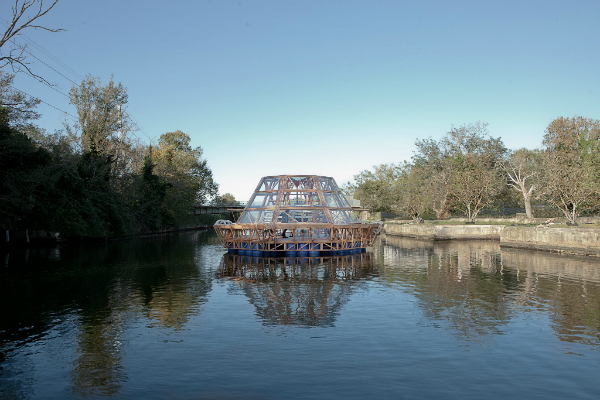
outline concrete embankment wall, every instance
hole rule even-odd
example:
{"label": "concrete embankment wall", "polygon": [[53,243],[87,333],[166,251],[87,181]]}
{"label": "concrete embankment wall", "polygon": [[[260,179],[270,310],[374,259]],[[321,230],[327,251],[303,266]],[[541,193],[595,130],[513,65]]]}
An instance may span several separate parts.
{"label": "concrete embankment wall", "polygon": [[388,235],[393,235],[423,239],[438,240],[500,240],[500,247],[506,247],[548,251],[558,253],[597,256],[600,257],[600,230],[583,228],[517,227],[497,225],[436,225],[386,224],[384,232]]}
{"label": "concrete embankment wall", "polygon": [[385,233],[391,235],[405,236],[409,237],[436,240],[470,240],[474,239],[479,240],[485,239],[494,240],[500,240],[500,234],[504,226],[500,225],[439,225],[385,224]]}
{"label": "concrete embankment wall", "polygon": [[600,256],[600,230],[595,229],[575,228],[554,228],[532,227],[514,227],[506,226],[502,232],[500,242],[501,247],[508,247],[549,251],[561,253]]}

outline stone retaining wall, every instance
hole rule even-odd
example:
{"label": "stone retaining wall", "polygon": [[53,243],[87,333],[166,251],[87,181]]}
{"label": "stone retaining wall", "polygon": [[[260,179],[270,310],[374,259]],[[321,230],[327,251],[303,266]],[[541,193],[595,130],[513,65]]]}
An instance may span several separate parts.
{"label": "stone retaining wall", "polygon": [[500,243],[501,247],[508,247],[541,250],[550,251],[560,253],[600,256],[600,230],[595,229],[575,228],[555,228],[533,227],[512,227],[508,226],[502,231]]}
{"label": "stone retaining wall", "polygon": [[494,225],[446,225],[386,224],[384,230],[387,235],[391,235],[434,240],[499,240],[502,247],[506,247],[548,251],[558,253],[594,256],[600,257],[600,229],[575,228],[525,227]]}
{"label": "stone retaining wall", "polygon": [[504,226],[502,225],[418,225],[406,224],[402,225],[396,224],[385,224],[385,234],[437,240],[480,240],[484,239],[493,240],[500,240],[500,234]]}

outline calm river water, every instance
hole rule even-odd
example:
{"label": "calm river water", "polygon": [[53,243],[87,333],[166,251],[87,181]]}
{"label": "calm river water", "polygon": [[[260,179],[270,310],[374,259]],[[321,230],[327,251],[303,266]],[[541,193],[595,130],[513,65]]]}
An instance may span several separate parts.
{"label": "calm river water", "polygon": [[378,239],[372,253],[316,259],[263,259],[226,255],[213,232],[192,232],[150,237],[99,245],[70,244],[44,248],[16,249],[0,257],[0,399],[58,399],[101,397],[159,399],[345,399],[385,398],[422,399],[598,399],[600,395],[600,260],[500,249],[497,242],[430,242],[390,237]]}

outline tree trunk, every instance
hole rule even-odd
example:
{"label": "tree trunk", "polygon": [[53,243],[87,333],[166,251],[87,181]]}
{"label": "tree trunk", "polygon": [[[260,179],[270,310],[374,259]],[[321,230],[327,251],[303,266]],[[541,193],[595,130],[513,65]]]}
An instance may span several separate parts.
{"label": "tree trunk", "polygon": [[442,202],[441,201],[440,208],[438,209],[433,208],[437,215],[437,219],[444,219],[447,217],[449,208],[449,201],[446,197]]}
{"label": "tree trunk", "polygon": [[572,206],[572,209],[569,209],[570,207],[566,209],[560,209],[564,212],[563,213],[567,219],[567,224],[571,225],[575,225],[576,223],[576,216],[575,212],[576,207]]}
{"label": "tree trunk", "polygon": [[474,219],[476,215],[476,212],[472,211],[470,205],[468,205],[467,208],[467,217],[468,223],[474,223]]}
{"label": "tree trunk", "polygon": [[526,214],[527,219],[531,219],[535,218],[533,216],[531,204],[531,195],[527,194],[524,193],[524,199]]}

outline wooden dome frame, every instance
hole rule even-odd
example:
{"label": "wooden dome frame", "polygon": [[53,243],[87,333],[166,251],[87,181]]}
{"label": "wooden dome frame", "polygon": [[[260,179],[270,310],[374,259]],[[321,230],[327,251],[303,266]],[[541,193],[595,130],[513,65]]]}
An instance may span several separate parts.
{"label": "wooden dome frame", "polygon": [[380,228],[379,223],[362,223],[355,215],[350,205],[333,178],[313,175],[281,175],[263,177],[250,200],[236,223],[219,221],[213,226],[225,248],[231,253],[261,256],[311,256],[345,254],[364,252],[367,246],[371,246]]}

